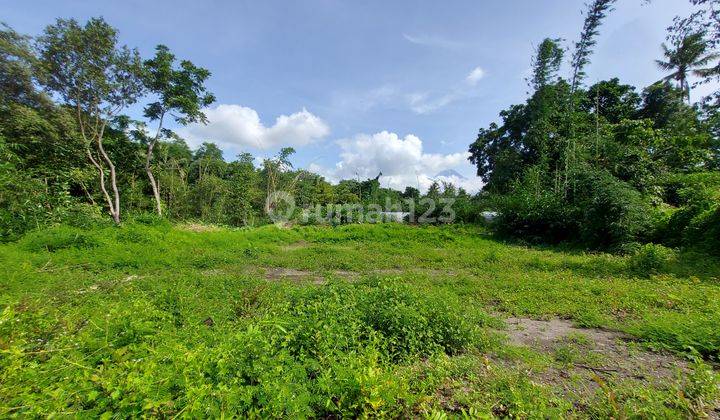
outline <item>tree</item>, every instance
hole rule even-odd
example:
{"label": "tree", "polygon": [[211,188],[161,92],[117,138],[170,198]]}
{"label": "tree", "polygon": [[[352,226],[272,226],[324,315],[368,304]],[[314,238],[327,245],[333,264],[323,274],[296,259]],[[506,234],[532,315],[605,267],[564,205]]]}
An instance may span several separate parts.
{"label": "tree", "polygon": [[259,173],[256,169],[253,163],[254,157],[249,153],[245,152],[238,155],[236,161],[232,162],[228,165],[227,176],[227,186],[228,196],[225,202],[225,208],[224,213],[226,218],[226,222],[234,226],[246,226],[254,224],[255,217],[258,215],[258,210],[262,208],[262,191],[259,187]]}
{"label": "tree", "polygon": [[12,102],[30,106],[51,104],[50,99],[35,90],[36,74],[34,70],[37,61],[34,55],[29,41],[29,37],[19,34],[5,24],[0,23],[0,106],[4,106]]}
{"label": "tree", "polygon": [[[716,50],[720,45],[720,10],[717,0],[688,0],[695,8],[689,16],[682,17],[678,16],[674,19],[673,25],[668,29],[669,33],[668,39],[675,42],[679,42],[685,37],[690,34],[702,32],[705,36],[710,50]],[[715,76],[720,75],[718,71]]]}
{"label": "tree", "polygon": [[599,82],[594,85],[589,87],[586,97],[582,99],[580,106],[581,110],[589,114],[594,114],[598,117],[608,122],[615,124],[624,119],[630,119],[634,118],[641,100],[640,95],[637,94],[633,86],[621,84],[618,78],[614,78],[609,80]]}
{"label": "tree", "polygon": [[705,41],[703,32],[690,34],[675,42],[671,49],[664,42],[662,45],[663,51],[666,61],[660,60],[656,60],[657,66],[663,70],[673,72],[662,79],[667,82],[675,80],[685,99],[690,103],[690,86],[688,79],[690,75],[701,77],[706,77],[712,74],[714,70],[714,67],[704,68],[713,61],[718,58],[718,54],[708,52],[708,43]]}
{"label": "tree", "polygon": [[585,68],[589,62],[589,58],[596,43],[596,39],[599,33],[599,28],[603,20],[610,11],[615,0],[594,0],[589,6],[580,39],[576,44],[571,64],[572,68],[571,87],[571,91],[575,92],[586,76]]}
{"label": "tree", "polygon": [[556,78],[564,56],[564,51],[560,44],[563,39],[558,39],[545,38],[541,44],[536,48],[536,55],[533,59],[532,63],[533,75],[530,83],[535,91],[539,90],[543,87],[553,82]]}
{"label": "tree", "polygon": [[[263,169],[266,193],[266,198],[271,197],[271,195],[278,191],[278,185],[280,184],[283,173],[292,169],[293,166],[289,159],[295,152],[295,149],[291,147],[285,147],[280,150],[274,158],[264,159],[263,164]],[[298,171],[297,175],[290,180],[288,184],[283,187],[286,192],[292,191],[295,185],[302,175],[304,171]],[[267,199],[264,210],[266,214],[270,214],[272,203]]]}
{"label": "tree", "polygon": [[401,193],[401,197],[405,199],[411,199],[415,200],[419,199],[421,194],[419,190],[416,188],[409,186],[407,186],[404,191],[405,192]]}
{"label": "tree", "polygon": [[186,60],[181,61],[178,69],[175,65],[175,57],[165,45],[157,45],[155,57],[144,62],[145,69],[144,78],[145,85],[150,93],[157,95],[158,100],[149,104],[145,107],[144,114],[149,120],[158,122],[157,130],[154,137],[148,141],[145,168],[154,195],[157,213],[162,216],[162,208],[159,187],[151,168],[154,149],[163,132],[163,123],[167,115],[171,115],[177,124],[184,125],[197,122],[206,123],[206,118],[201,109],[214,102],[214,96],[207,91],[204,84],[211,73],[206,69],[201,68]]}
{"label": "tree", "polygon": [[508,109],[501,111],[502,124],[493,123],[487,128],[480,129],[477,138],[469,147],[469,159],[477,168],[477,175],[482,177],[486,184],[485,189],[497,193],[505,193],[526,168],[541,162],[549,170],[560,165],[563,143],[567,135],[567,125],[568,113],[567,104],[570,99],[570,86],[562,79],[555,83],[544,86],[533,94],[525,104],[512,106]]}
{"label": "tree", "polygon": [[579,40],[576,44],[571,63],[572,71],[570,86],[570,98],[567,122],[569,127],[565,147],[563,151],[564,171],[563,191],[567,193],[569,180],[572,176],[578,164],[577,143],[574,130],[575,94],[581,85],[586,76],[585,69],[590,62],[590,57],[596,44],[599,33],[599,29],[604,19],[611,10],[615,0],[595,0],[589,5]]}
{"label": "tree", "polygon": [[[100,188],[109,208],[109,212],[116,224],[120,222],[120,194],[117,183],[116,166],[103,145],[106,129],[115,117],[128,106],[136,102],[143,90],[142,79],[142,63],[138,51],[118,44],[117,31],[101,18],[91,18],[83,27],[74,20],[58,19],[54,25],[49,25],[38,41],[41,66],[44,72],[43,80],[47,89],[57,94],[75,113],[87,156],[98,172]],[[106,167],[108,171],[112,197],[106,186]]]}

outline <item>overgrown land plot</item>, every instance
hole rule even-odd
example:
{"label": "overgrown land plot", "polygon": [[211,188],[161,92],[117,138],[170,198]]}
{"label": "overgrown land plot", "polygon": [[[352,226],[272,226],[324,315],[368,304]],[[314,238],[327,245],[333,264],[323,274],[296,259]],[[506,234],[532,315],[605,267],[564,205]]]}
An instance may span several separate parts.
{"label": "overgrown land plot", "polygon": [[125,417],[130,416],[195,417],[218,416],[335,417],[340,416],[447,417],[627,417],[667,418],[717,416],[718,376],[712,366],[720,356],[720,263],[685,253],[672,260],[658,260],[639,254],[629,257],[535,248],[502,243],[486,235],[480,227],[418,227],[395,224],[312,227],[235,229],[174,226],[164,221],[85,230],[61,226],[30,233],[15,243],[0,245],[2,315],[0,319],[0,416]]}

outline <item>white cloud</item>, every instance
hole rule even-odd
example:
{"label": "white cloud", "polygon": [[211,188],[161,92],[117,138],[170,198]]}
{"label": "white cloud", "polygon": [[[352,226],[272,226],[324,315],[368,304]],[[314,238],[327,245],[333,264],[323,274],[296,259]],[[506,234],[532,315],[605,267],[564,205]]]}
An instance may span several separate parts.
{"label": "white cloud", "polygon": [[467,83],[472,86],[476,85],[480,79],[482,79],[485,75],[485,71],[479,66],[475,68],[467,75],[466,80]]}
{"label": "white cloud", "polygon": [[426,93],[416,93],[408,95],[408,101],[412,111],[418,114],[427,114],[442,108],[454,102],[467,96],[467,93],[457,89],[443,95],[436,97],[432,97]]}
{"label": "white cloud", "polygon": [[329,127],[323,120],[304,109],[290,115],[282,115],[277,118],[274,125],[267,127],[262,123],[257,112],[251,108],[233,104],[221,104],[213,108],[209,108],[204,110],[208,120],[208,125],[192,124],[179,130],[179,134],[187,139],[190,144],[196,146],[205,141],[215,142],[221,146],[262,149],[266,149],[281,146],[302,146],[324,138],[330,133]]}
{"label": "white cloud", "polygon": [[439,95],[430,95],[424,92],[423,93],[417,92],[406,95],[407,101],[412,111],[418,114],[427,114],[442,108],[462,99],[473,97],[477,94],[477,89],[473,89],[481,79],[485,77],[485,71],[479,66],[473,69],[465,78],[465,84],[458,84],[446,93]]}
{"label": "white cloud", "polygon": [[337,92],[333,93],[333,100],[332,107],[336,110],[344,112],[351,112],[358,111],[365,112],[376,107],[381,106],[396,105],[401,94],[395,86],[387,84],[365,91],[351,91]]}
{"label": "white cloud", "polygon": [[456,41],[449,40],[445,38],[435,35],[410,35],[403,32],[403,38],[409,42],[414,44],[419,45],[430,47],[436,47],[446,49],[456,49],[460,48],[464,46],[464,44]]}
{"label": "white cloud", "polygon": [[486,71],[479,66],[473,69],[461,80],[457,80],[446,89],[434,92],[422,91],[405,91],[395,86],[386,84],[373,89],[362,92],[336,92],[333,101],[333,108],[338,111],[349,112],[353,111],[366,112],[377,107],[409,109],[416,114],[427,114],[438,110],[458,101],[478,96],[478,90],[477,86],[480,80],[486,76]]}
{"label": "white cloud", "polygon": [[[430,186],[437,173],[449,169],[469,166],[467,152],[443,154],[424,153],[422,140],[416,136],[411,134],[401,137],[394,133],[383,131],[372,135],[360,134],[350,139],[344,139],[337,142],[341,149],[340,160],[331,170],[313,164],[309,169],[317,172],[336,182],[342,179],[362,179],[373,178],[382,172],[381,182],[382,186],[401,190],[408,186],[419,187],[424,191]],[[449,177],[437,177],[438,181],[442,180],[449,181],[472,192],[478,191],[482,185],[479,178],[465,179],[454,176]]]}

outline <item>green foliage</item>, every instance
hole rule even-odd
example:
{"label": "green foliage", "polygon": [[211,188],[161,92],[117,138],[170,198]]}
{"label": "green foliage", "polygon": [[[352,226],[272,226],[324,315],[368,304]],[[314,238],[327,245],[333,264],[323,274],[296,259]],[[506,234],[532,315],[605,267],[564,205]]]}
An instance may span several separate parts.
{"label": "green foliage", "polygon": [[535,182],[528,180],[523,184],[515,187],[512,193],[496,197],[493,201],[494,206],[500,213],[498,219],[494,224],[500,234],[516,236],[530,242],[561,242],[569,239],[572,231],[577,232],[578,227],[572,224],[577,223],[578,215],[574,214],[575,208],[569,206],[556,194],[543,188]]}
{"label": "green foliage", "polygon": [[650,226],[651,207],[642,195],[623,182],[602,171],[586,171],[577,175],[576,183],[573,194],[564,197],[546,187],[542,179],[542,173],[532,168],[522,183],[515,184],[512,192],[494,199],[492,204],[500,213],[498,220],[494,225],[500,233],[522,238],[527,241],[556,243],[566,241],[570,241],[596,248],[613,248],[625,243],[640,240],[649,234]]}
{"label": "green foliage", "polygon": [[647,200],[638,192],[625,183],[604,172],[588,172],[580,175],[574,194],[569,200],[577,208],[579,232],[579,237],[582,242],[596,248],[608,248],[625,243],[641,240],[649,235],[652,209]]}
{"label": "green foliage", "polygon": [[677,256],[675,251],[661,245],[655,244],[644,244],[638,248],[628,261],[629,267],[641,275],[649,275],[667,270],[668,266],[676,260]]}
{"label": "green foliage", "polygon": [[[469,147],[470,159],[485,182],[484,190],[491,195],[489,201],[501,215],[495,227],[502,233],[528,241],[558,242],[572,240],[594,248],[611,249],[639,241],[653,240],[675,246],[706,246],[712,239],[697,236],[700,230],[715,231],[713,219],[716,197],[699,190],[684,190],[680,199],[678,181],[668,181],[715,168],[717,159],[717,107],[708,98],[702,108],[683,103],[689,92],[689,74],[708,79],[717,69],[704,68],[719,58],[711,49],[717,45],[717,33],[708,38],[703,30],[682,29],[676,21],[677,32],[670,37],[676,48],[664,47],[668,62],[658,62],[663,68],[674,71],[665,80],[646,87],[640,97],[634,87],[621,84],[618,78],[599,82],[584,91],[582,81],[603,20],[611,10],[614,1],[597,0],[589,3],[580,39],[575,45],[569,80],[553,80],[562,52],[557,40],[545,39],[533,60],[533,92],[526,102],[501,111],[502,124],[494,123],[480,130],[478,137]],[[702,11],[687,19],[677,21],[689,23],[688,28],[700,28],[693,19],[717,14]],[[668,80],[678,80],[678,87],[673,87]]]}
{"label": "green foliage", "polygon": [[[534,416],[580,416],[609,409],[605,393],[581,409],[551,387],[528,376],[531,370],[501,356],[518,351],[492,337],[501,323],[485,315],[486,308],[519,316],[561,317],[587,323],[591,312],[595,326],[620,329],[654,346],[710,359],[717,357],[718,287],[711,278],[720,274],[717,263],[700,270],[682,255],[652,278],[639,277],[628,267],[633,258],[532,249],[498,243],[473,226],[414,226],[393,224],[237,229],[174,227],[150,213],[121,225],[81,229],[63,226],[31,232],[16,243],[0,245],[1,310],[0,409],[5,415],[162,416],[321,417],[401,417],[462,411],[483,415]],[[611,388],[622,405],[670,415],[707,412],[714,398],[716,378],[701,369],[676,381]],[[588,362],[574,349],[586,342],[579,337],[568,337],[567,347],[551,354],[562,363]],[[263,273],[268,269],[307,271],[308,278],[272,278]],[[314,284],[321,275],[325,284]]]}
{"label": "green foliage", "polygon": [[685,231],[683,237],[685,244],[689,247],[695,247],[713,255],[720,256],[720,205],[716,203],[714,207],[703,212],[694,217]]}
{"label": "green foliage", "polygon": [[665,200],[679,207],[669,219],[659,235],[665,243],[675,246],[683,245],[702,249],[707,252],[716,253],[719,237],[717,233],[720,228],[717,217],[718,205],[720,198],[720,175],[716,172],[699,172],[691,174],[668,177],[663,183]]}
{"label": "green foliage", "polygon": [[586,75],[585,68],[590,62],[590,56],[597,41],[597,37],[599,34],[599,28],[607,15],[611,10],[615,0],[595,0],[587,5],[588,9],[585,18],[583,28],[580,35],[580,39],[576,42],[571,64],[572,68],[571,87],[571,91],[575,92],[581,84]]}
{"label": "green foliage", "polygon": [[194,122],[205,122],[206,118],[201,109],[214,102],[214,96],[206,91],[204,83],[210,76],[210,72],[206,69],[198,67],[186,60],[180,62],[179,68],[175,68],[175,57],[166,45],[157,45],[154,58],[144,61],[144,83],[149,91],[157,95],[159,100],[148,104],[145,109],[145,116],[152,121],[161,119],[167,114],[171,114],[176,122],[184,125]]}
{"label": "green foliage", "polygon": [[532,80],[530,82],[535,91],[539,90],[555,81],[563,59],[564,51],[560,45],[561,39],[555,39],[545,38],[541,44],[536,49],[536,54],[532,62],[533,72]]}
{"label": "green foliage", "polygon": [[100,246],[101,242],[96,236],[86,231],[61,225],[56,227],[36,231],[24,236],[20,242],[21,246],[30,251],[36,252],[41,251],[54,252],[68,248],[81,249],[91,249]]}

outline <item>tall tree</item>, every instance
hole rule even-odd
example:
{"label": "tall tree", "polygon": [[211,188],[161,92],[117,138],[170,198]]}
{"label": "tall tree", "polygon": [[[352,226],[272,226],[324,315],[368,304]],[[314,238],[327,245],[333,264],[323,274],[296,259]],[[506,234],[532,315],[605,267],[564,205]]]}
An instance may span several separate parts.
{"label": "tall tree", "polygon": [[698,32],[686,36],[681,39],[676,41],[672,47],[668,47],[664,42],[662,45],[663,51],[666,61],[660,60],[656,60],[657,65],[663,70],[673,72],[667,76],[662,80],[667,81],[675,80],[685,99],[690,103],[690,86],[688,79],[690,75],[701,77],[706,77],[710,75],[715,71],[714,67],[705,67],[713,61],[718,58],[718,54],[713,53],[708,51],[708,43],[704,38],[704,33]]}
{"label": "tall tree", "polygon": [[560,45],[561,39],[557,39],[545,38],[541,44],[537,47],[535,56],[532,62],[533,75],[530,81],[532,88],[536,91],[553,82],[557,75],[563,60],[564,50]]}
{"label": "tall tree", "polygon": [[[104,146],[103,141],[107,127],[125,108],[136,102],[143,90],[142,77],[142,62],[137,50],[118,45],[117,31],[101,18],[92,18],[83,26],[73,19],[68,20],[58,19],[54,25],[49,25],[38,40],[41,65],[45,75],[43,79],[47,89],[57,94],[75,113],[87,156],[98,172],[100,188],[109,208],[109,212],[116,224],[120,222],[120,194],[117,183],[117,168]],[[112,197],[106,186],[106,170],[108,171]]]}
{"label": "tall tree", "polygon": [[[590,62],[590,57],[597,42],[600,27],[604,19],[611,10],[616,0],[594,0],[589,5],[579,40],[576,44],[571,63],[572,73],[570,87],[570,109],[568,115],[568,137],[564,153],[564,170],[563,191],[567,193],[569,181],[577,163],[577,144],[574,131],[575,93],[582,84],[586,76],[585,68]],[[557,186],[561,185],[558,178]]]}
{"label": "tall tree", "polygon": [[192,62],[185,60],[181,61],[178,69],[175,63],[175,57],[165,45],[157,45],[155,57],[145,61],[145,84],[150,93],[155,94],[158,100],[147,105],[144,111],[145,117],[152,121],[157,121],[158,125],[154,137],[148,141],[145,168],[154,195],[157,213],[162,216],[162,207],[159,186],[153,173],[151,165],[155,146],[165,132],[163,126],[166,116],[172,116],[175,122],[181,125],[198,122],[206,123],[206,117],[201,109],[215,101],[214,96],[208,92],[204,84],[211,73],[206,69],[195,66]]}
{"label": "tall tree", "polygon": [[[265,180],[266,197],[271,197],[271,195],[279,191],[283,191],[279,187],[283,173],[291,170],[293,166],[289,157],[295,154],[295,149],[291,147],[286,147],[281,149],[275,157],[263,160],[263,173]],[[302,175],[303,171],[299,171],[287,184],[282,186],[283,190],[287,192],[294,190],[295,185]],[[271,203],[267,200],[264,210],[266,214],[270,214],[271,210]]]}
{"label": "tall tree", "polygon": [[617,0],[594,0],[589,6],[585,19],[583,28],[579,40],[576,44],[571,64],[572,68],[571,89],[574,93],[582,83],[586,75],[585,68],[589,63],[593,48],[596,44],[600,26],[603,20],[612,9],[612,5]]}
{"label": "tall tree", "polygon": [[49,100],[41,93],[37,92],[35,87],[36,73],[34,69],[36,62],[30,43],[29,37],[20,34],[3,23],[0,23],[0,106],[4,106],[12,102],[28,105],[49,104]]}

